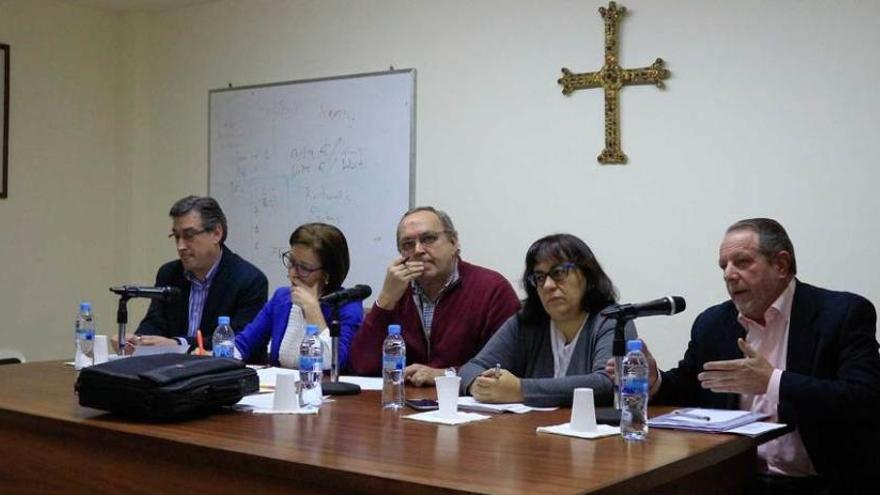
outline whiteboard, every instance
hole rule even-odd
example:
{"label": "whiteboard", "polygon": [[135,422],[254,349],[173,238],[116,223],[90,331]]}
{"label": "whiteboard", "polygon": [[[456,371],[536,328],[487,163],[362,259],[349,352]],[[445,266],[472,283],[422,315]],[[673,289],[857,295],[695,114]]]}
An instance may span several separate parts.
{"label": "whiteboard", "polygon": [[413,205],[415,141],[415,69],[288,82],[268,85],[213,90],[209,92],[209,194],[217,199],[227,216],[229,229],[226,245],[264,271],[272,287],[288,286],[287,271],[281,264],[280,254],[289,249],[288,238],[296,226],[316,220],[334,225],[343,230],[349,245],[352,265],[344,285],[369,284],[377,295],[389,263],[396,254],[396,227],[401,215]]}

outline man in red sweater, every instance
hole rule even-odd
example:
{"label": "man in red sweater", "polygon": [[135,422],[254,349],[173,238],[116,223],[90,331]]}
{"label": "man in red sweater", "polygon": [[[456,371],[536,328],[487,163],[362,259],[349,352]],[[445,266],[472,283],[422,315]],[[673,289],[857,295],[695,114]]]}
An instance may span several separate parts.
{"label": "man in red sweater", "polygon": [[409,211],[402,217],[397,230],[399,255],[388,267],[383,286],[372,309],[365,318],[351,345],[350,361],[353,371],[360,375],[380,375],[382,367],[382,348],[389,324],[400,324],[407,349],[407,365],[404,375],[409,382],[418,386],[434,385],[434,377],[442,375],[446,368],[462,366],[481,349],[502,323],[519,309],[519,301],[509,282],[499,273],[461,260],[457,233],[448,214],[430,207],[418,207]]}

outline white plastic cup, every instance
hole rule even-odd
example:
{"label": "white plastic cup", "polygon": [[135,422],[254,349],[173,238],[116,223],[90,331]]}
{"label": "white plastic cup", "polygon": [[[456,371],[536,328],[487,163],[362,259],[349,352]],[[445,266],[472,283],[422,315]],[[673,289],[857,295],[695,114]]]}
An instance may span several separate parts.
{"label": "white plastic cup", "polygon": [[95,335],[94,345],[93,350],[93,356],[94,364],[100,364],[108,361],[108,337],[105,335]]}
{"label": "white plastic cup", "polygon": [[576,388],[574,391],[570,424],[571,431],[582,432],[594,432],[597,428],[593,389],[589,388]]}
{"label": "white plastic cup", "polygon": [[437,396],[439,409],[438,414],[443,417],[455,417],[457,413],[457,407],[461,377],[455,376],[440,376],[435,378],[435,384],[437,392]]}
{"label": "white plastic cup", "polygon": [[295,372],[289,373],[277,374],[273,403],[273,409],[277,411],[294,411],[300,409],[300,398],[297,389],[297,384],[300,380],[299,372]]}

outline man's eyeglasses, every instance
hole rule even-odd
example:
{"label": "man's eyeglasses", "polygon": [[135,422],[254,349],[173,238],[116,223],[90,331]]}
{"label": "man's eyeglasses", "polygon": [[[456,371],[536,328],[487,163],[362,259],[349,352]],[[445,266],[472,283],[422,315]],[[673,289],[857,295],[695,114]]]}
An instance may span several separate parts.
{"label": "man's eyeglasses", "polygon": [[293,259],[290,251],[288,251],[280,254],[283,266],[288,269],[295,269],[296,273],[299,277],[306,278],[315,272],[322,269],[322,267],[311,267],[298,262]]}
{"label": "man's eyeglasses", "polygon": [[548,273],[537,271],[532,272],[527,278],[528,282],[534,287],[538,288],[543,287],[548,276],[555,282],[562,282],[576,265],[572,262],[564,262],[550,269]]}
{"label": "man's eyeglasses", "polygon": [[211,231],[208,229],[203,229],[199,230],[193,229],[185,229],[182,233],[173,232],[168,235],[168,239],[173,239],[176,243],[183,239],[186,243],[192,242],[198,235],[209,232]]}
{"label": "man's eyeglasses", "polygon": [[416,239],[408,238],[401,239],[398,244],[399,251],[404,255],[410,255],[415,249],[417,240],[422,246],[428,247],[432,246],[439,240],[440,236],[443,232],[428,231],[421,234]]}

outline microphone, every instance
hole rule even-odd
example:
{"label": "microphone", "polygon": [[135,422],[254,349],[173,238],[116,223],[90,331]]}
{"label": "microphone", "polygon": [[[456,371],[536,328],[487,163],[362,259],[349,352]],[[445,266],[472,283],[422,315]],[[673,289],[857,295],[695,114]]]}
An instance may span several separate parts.
{"label": "microphone", "polygon": [[119,287],[111,287],[109,290],[114,293],[129,298],[133,298],[137,297],[153,299],[161,299],[167,301],[174,299],[180,296],[181,292],[179,288],[168,286],[160,287],[138,286],[131,286],[126,285]]}
{"label": "microphone", "polygon": [[685,310],[686,306],[684,298],[677,296],[666,297],[642,303],[630,304],[621,304],[601,311],[600,314],[606,318],[631,319],[642,317],[658,315],[671,315],[679,313]]}
{"label": "microphone", "polygon": [[372,290],[369,286],[360,284],[348,289],[341,289],[318,298],[321,303],[335,304],[339,304],[350,301],[364,299],[370,296],[372,292]]}

